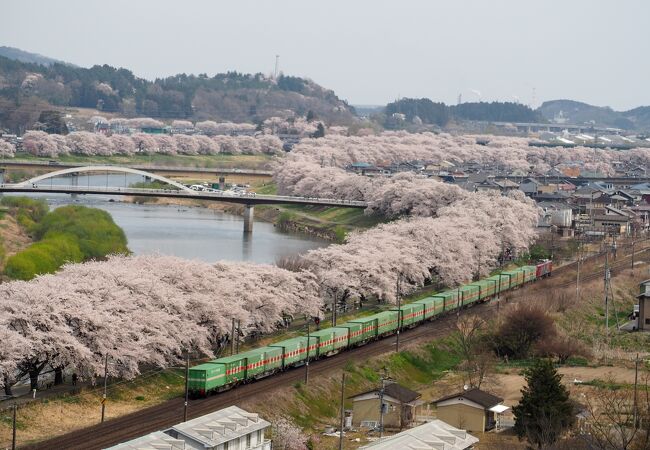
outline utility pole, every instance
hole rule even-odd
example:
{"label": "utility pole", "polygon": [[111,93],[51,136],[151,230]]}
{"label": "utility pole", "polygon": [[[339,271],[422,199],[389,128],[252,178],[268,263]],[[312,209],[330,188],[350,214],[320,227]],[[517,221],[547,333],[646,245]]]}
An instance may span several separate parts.
{"label": "utility pole", "polygon": [[308,384],[309,376],[309,368],[310,346],[310,318],[306,316],[307,334],[307,348],[306,353],[305,374],[305,379],[304,381],[306,386]]}
{"label": "utility pole", "polygon": [[337,323],[337,294],[338,293],[334,292],[332,308],[332,327],[335,327]]}
{"label": "utility pole", "polygon": [[631,262],[631,266],[632,274],[634,271],[634,266],[635,248],[635,242],[633,239],[632,243],[632,247]]}
{"label": "utility pole", "polygon": [[239,339],[241,327],[241,320],[239,319],[237,320],[236,339],[236,353],[239,353],[239,343],[240,339]]}
{"label": "utility pole", "polygon": [[231,355],[234,355],[235,353],[235,319],[233,316],[232,320],[231,335]]}
{"label": "utility pole", "polygon": [[185,398],[184,405],[183,422],[187,421],[188,408],[189,396],[189,350],[186,355],[185,374]]}
{"label": "utility pole", "polygon": [[578,247],[578,257],[577,264],[576,285],[576,303],[579,303],[580,295],[579,296],[580,286],[580,276],[581,254],[581,248],[582,244],[579,240]]}
{"label": "utility pole", "polygon": [[637,399],[638,383],[638,373],[639,357],[638,352],[635,359],[635,371],[634,394],[633,416],[634,426],[635,431],[639,428],[638,407]]}
{"label": "utility pole", "polygon": [[609,294],[610,272],[608,258],[609,250],[607,249],[605,256],[605,268],[604,277],[605,299],[605,335],[607,340],[609,340]]}
{"label": "utility pole", "polygon": [[345,381],[345,371],[342,375],[341,390],[340,416],[340,422],[339,445],[339,450],[343,450],[343,438],[344,418],[345,420],[344,414],[345,410],[344,409],[344,403]]}
{"label": "utility pole", "polygon": [[384,426],[384,422],[383,418],[384,414],[384,404],[383,402],[385,389],[385,385],[386,377],[382,375],[382,379],[381,377],[382,384],[379,397],[380,399],[380,418],[379,433],[380,431],[379,437],[379,441],[381,441],[383,436]]}
{"label": "utility pole", "polygon": [[402,322],[401,299],[401,277],[402,275],[400,271],[397,278],[396,289],[397,306],[398,312],[398,321],[396,335],[396,352],[399,352],[399,341],[400,333]]}
{"label": "utility pole", "polygon": [[17,405],[18,404],[14,403],[13,408],[12,432],[12,450],[15,450],[17,442],[16,441],[17,421]]}
{"label": "utility pole", "polygon": [[102,407],[101,408],[101,421],[103,424],[105,417],[105,405],[107,397],[107,376],[108,358],[108,354],[106,354],[105,359],[105,369],[104,378],[103,395],[101,403]]}

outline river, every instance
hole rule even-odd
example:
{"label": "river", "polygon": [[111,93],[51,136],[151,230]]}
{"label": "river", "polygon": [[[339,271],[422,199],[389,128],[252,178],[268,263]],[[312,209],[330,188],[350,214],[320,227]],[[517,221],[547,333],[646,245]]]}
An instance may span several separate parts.
{"label": "river", "polygon": [[[34,194],[33,197],[44,198],[52,208],[70,204],[76,204],[103,209],[111,214],[114,220],[124,231],[128,240],[128,245],[134,254],[162,254],[213,262],[218,260],[239,261],[249,261],[259,263],[272,263],[282,256],[300,254],[312,249],[329,245],[327,241],[305,235],[291,234],[278,231],[273,224],[261,221],[255,221],[252,234],[243,234],[243,218],[239,216],[199,207],[147,204],[143,205],[124,203],[122,197],[98,196],[79,196],[76,201],[66,194]],[[79,185],[122,185],[142,180],[134,179],[130,174],[125,182],[124,175],[111,175],[107,182],[103,174],[88,177],[79,177]],[[53,184],[69,185],[70,179],[54,179]],[[42,184],[50,184],[50,179]]]}

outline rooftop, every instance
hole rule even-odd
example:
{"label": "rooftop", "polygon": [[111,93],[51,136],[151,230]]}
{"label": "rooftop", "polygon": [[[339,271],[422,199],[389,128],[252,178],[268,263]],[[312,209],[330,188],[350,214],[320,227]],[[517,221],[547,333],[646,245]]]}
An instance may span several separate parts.
{"label": "rooftop", "polygon": [[231,406],[183,423],[178,424],[166,431],[171,434],[175,432],[180,436],[183,435],[191,438],[203,443],[208,448],[213,447],[251,433],[271,426],[270,423],[260,418],[258,414],[253,413],[249,413],[242,409],[235,406]]}
{"label": "rooftop", "polygon": [[460,397],[464,398],[480,405],[486,408],[490,408],[502,402],[503,402],[503,398],[498,397],[487,392],[481,390],[477,388],[473,388],[468,390],[443,397],[435,401],[434,403],[438,403],[455,398]]}
{"label": "rooftop", "polygon": [[[417,392],[411,390],[396,383],[392,383],[386,385],[384,389],[384,394],[391,397],[396,399],[403,403],[409,403],[419,398],[421,394]],[[352,399],[361,396],[365,395],[370,393],[379,392],[380,389],[375,389],[368,391],[357,394],[351,397]]]}
{"label": "rooftop", "polygon": [[440,420],[435,419],[431,422],[421,425],[362,447],[360,449],[401,449],[434,450],[463,450],[469,448],[480,440],[463,430],[456,428]]}

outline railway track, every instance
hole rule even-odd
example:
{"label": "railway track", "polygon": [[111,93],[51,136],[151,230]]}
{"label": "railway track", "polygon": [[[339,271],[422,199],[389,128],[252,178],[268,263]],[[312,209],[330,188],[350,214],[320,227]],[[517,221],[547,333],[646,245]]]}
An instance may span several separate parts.
{"label": "railway track", "polygon": [[[151,432],[169,427],[183,420],[183,398],[176,398],[157,405],[95,425],[78,430],[38,443],[18,447],[27,450],[50,450],[54,449],[77,450],[87,450],[102,449]],[[209,397],[190,401],[187,415],[190,419],[233,405],[280,387],[289,386],[304,379],[304,368],[300,367]],[[345,368],[349,361],[361,361],[393,351],[395,342],[394,337],[388,337],[341,353],[332,357],[310,363],[310,374],[325,374]],[[442,337],[449,333],[457,315],[449,314],[400,333],[401,344],[413,343],[425,339],[429,340]],[[618,273],[629,266],[627,250],[630,246],[619,246],[619,257],[610,267],[613,274]],[[474,304],[470,309],[474,312],[479,312],[488,319],[498,313],[497,302]],[[585,275],[580,279],[586,282],[603,276],[603,268]],[[555,274],[575,271],[577,264],[571,263],[553,270]],[[555,287],[569,287],[576,281],[553,285],[553,279],[549,278],[536,282]],[[511,303],[522,300],[529,285],[515,291]],[[604,252],[587,257],[584,261],[596,261],[604,256]],[[635,249],[635,256],[650,251],[650,246]]]}

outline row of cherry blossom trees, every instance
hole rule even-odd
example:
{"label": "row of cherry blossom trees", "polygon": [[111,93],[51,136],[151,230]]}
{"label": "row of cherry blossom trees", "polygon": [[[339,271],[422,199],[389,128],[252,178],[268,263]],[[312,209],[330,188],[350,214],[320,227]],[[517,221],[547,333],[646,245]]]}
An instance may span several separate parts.
{"label": "row of cherry blossom trees", "polygon": [[107,136],[99,133],[81,132],[74,132],[65,136],[47,133],[40,131],[28,131],[23,138],[23,146],[25,151],[36,156],[55,157],[61,155],[74,154],[87,156],[132,155],[137,153],[148,154],[214,155],[222,153],[233,154],[276,154],[282,152],[282,142],[276,136],[262,135],[256,137],[217,135],[210,137],[202,135],[187,135],[179,134],[175,135],[136,133],[130,136],[117,134]]}
{"label": "row of cherry blossom trees", "polygon": [[457,186],[420,176],[410,172],[403,172],[390,177],[368,177],[349,172],[337,167],[322,167],[316,163],[304,158],[293,158],[289,156],[277,165],[273,175],[280,193],[286,195],[355,200],[365,200],[369,204],[367,212],[371,213],[375,212],[391,218],[407,215],[434,216],[439,207],[447,205],[468,195],[468,192]]}
{"label": "row of cherry blossom trees", "polygon": [[281,323],[285,314],[317,314],[320,306],[315,278],[308,272],[291,272],[274,266],[243,263],[218,263],[213,265],[166,256],[112,256],[107,261],[68,265],[56,275],[45,275],[29,282],[10,282],[0,286],[0,384],[12,385],[17,375],[29,374],[34,386],[46,365],[54,369],[66,367],[89,379],[101,372],[102,362],[107,355],[110,359],[109,373],[116,376],[134,377],[143,365],[165,367],[179,362],[185,350],[211,355],[218,351],[229,331],[232,317],[240,321],[243,334],[269,331]]}
{"label": "row of cherry blossom trees", "polygon": [[397,276],[402,275],[402,294],[408,293],[430,281],[447,286],[456,286],[479,276],[485,276],[496,267],[498,261],[505,253],[514,254],[529,247],[536,235],[537,209],[533,202],[518,193],[506,197],[494,192],[472,194],[439,209],[436,217],[412,217],[381,225],[367,231],[353,234],[344,243],[310,251],[302,259],[300,267],[314,273],[321,289],[321,295],[326,302],[341,301],[350,297],[377,298],[395,302]]}
{"label": "row of cherry blossom trees", "polygon": [[[435,164],[446,163],[456,164],[474,162],[487,167],[503,170],[520,170],[543,174],[551,168],[561,164],[576,165],[591,171],[600,171],[607,175],[611,175],[617,162],[636,164],[642,166],[650,166],[650,147],[641,147],[623,151],[582,147],[567,148],[559,147],[537,147],[528,145],[530,139],[500,136],[481,136],[422,133],[414,134],[401,131],[368,136],[350,137],[329,134],[321,139],[304,140],[293,148],[292,153],[295,158],[302,156],[321,165],[334,166],[341,168],[356,162],[365,162],[376,165],[418,160]],[[487,141],[486,146],[478,143]]]}
{"label": "row of cherry blossom trees", "polygon": [[[194,123],[186,120],[175,120],[171,122],[171,128],[181,132],[185,132],[189,131],[202,133],[209,136],[220,135],[229,135],[237,133],[250,133],[256,130],[256,125],[249,123],[217,122],[209,120]],[[94,116],[89,119],[89,122],[95,125],[100,124],[107,124],[118,130],[123,129],[163,128],[167,125],[163,122],[155,119],[145,117],[139,118],[116,118],[108,119],[102,116]]]}
{"label": "row of cherry blossom trees", "polygon": [[350,137],[328,135],[324,138],[303,140],[275,167],[274,176],[280,194],[358,200],[366,200],[369,204],[368,212],[376,212],[391,218],[406,215],[434,216],[438,208],[467,197],[468,193],[457,186],[439,182],[413,172],[404,172],[388,177],[383,176],[369,177],[344,169],[352,164],[361,162],[373,165],[386,165],[418,160],[444,167],[473,162],[483,165],[492,171],[499,170],[507,172],[518,169],[526,173],[530,171],[545,173],[551,168],[562,164],[577,165],[586,170],[613,175],[615,162],[646,167],[650,165],[650,148],[639,148],[623,151],[583,148],[550,148],[530,147],[525,139],[493,136],[487,145],[477,144],[477,137],[389,132],[378,136]]}

